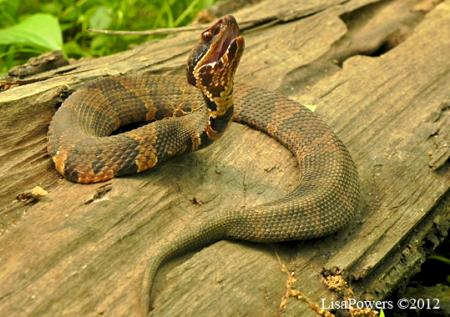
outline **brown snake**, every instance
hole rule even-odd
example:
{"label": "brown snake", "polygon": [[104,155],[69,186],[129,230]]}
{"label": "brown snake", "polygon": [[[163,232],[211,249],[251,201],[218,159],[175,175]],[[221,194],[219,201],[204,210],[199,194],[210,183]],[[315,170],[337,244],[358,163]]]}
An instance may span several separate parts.
{"label": "brown snake", "polygon": [[[189,58],[187,71],[188,83],[183,78],[142,75],[138,76],[117,76],[96,81],[78,90],[67,99],[56,113],[50,125],[48,151],[54,162],[57,170],[68,179],[76,182],[89,183],[108,180],[112,177],[144,171],[173,156],[203,148],[221,136],[231,119],[262,131],[274,138],[290,150],[297,160],[300,171],[299,185],[285,197],[250,209],[213,212],[204,215],[181,233],[168,234],[153,246],[154,254],[149,261],[142,288],[142,307],[146,313],[150,307],[150,294],[153,278],[162,263],[176,254],[223,239],[237,239],[261,242],[267,242],[308,239],[329,234],[341,228],[354,217],[360,199],[358,178],[355,166],[346,148],[325,123],[320,120],[316,115],[294,101],[275,93],[245,85],[233,85],[233,77],[244,49],[244,39],[239,34],[237,23],[232,16],[226,16],[216,22],[201,35],[200,41],[194,48]],[[112,132],[121,126],[138,121],[155,121],[137,129],[111,136]]]}

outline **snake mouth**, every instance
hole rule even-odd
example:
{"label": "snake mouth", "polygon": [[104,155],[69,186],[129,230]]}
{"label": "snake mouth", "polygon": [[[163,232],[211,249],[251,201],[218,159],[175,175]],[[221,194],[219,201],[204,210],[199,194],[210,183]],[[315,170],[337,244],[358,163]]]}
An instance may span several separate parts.
{"label": "snake mouth", "polygon": [[[191,60],[189,61],[190,65],[193,69],[198,69],[203,66],[209,64],[213,64],[219,62],[224,56],[228,57],[228,53],[232,52],[234,47],[239,45],[243,45],[244,39],[239,35],[240,31],[237,22],[233,16],[229,15],[221,18],[212,25],[201,34],[201,40],[192,53]],[[224,62],[228,62],[228,60],[221,60]]]}
{"label": "snake mouth", "polygon": [[193,49],[189,57],[187,65],[187,79],[190,84],[199,88],[204,87],[210,83],[218,86],[218,84],[211,81],[213,76],[225,78],[220,85],[224,87],[231,86],[234,74],[237,67],[244,48],[244,38],[240,35],[240,31],[236,20],[233,16],[229,15],[221,18],[207,29],[201,33],[200,41]]}
{"label": "snake mouth", "polygon": [[243,42],[243,38],[239,34],[239,30],[238,25],[234,17],[230,16],[226,16],[219,20],[213,25],[202,33],[202,38],[205,42],[209,42],[210,46],[204,57],[199,64],[209,64],[217,62],[225,56],[227,56],[232,47],[238,45],[238,43]]}

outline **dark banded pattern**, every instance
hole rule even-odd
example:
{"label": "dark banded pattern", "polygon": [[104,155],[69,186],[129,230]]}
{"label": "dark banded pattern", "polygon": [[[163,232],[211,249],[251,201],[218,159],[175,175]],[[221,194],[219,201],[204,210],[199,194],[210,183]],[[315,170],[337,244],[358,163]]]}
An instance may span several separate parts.
{"label": "dark banded pattern", "polygon": [[[127,77],[120,76],[98,80],[77,91],[68,98],[56,113],[50,125],[48,151],[55,163],[56,169],[69,180],[82,183],[105,181],[113,177],[136,173],[149,169],[173,156],[194,150],[201,146],[200,137],[208,123],[208,113],[202,96],[197,89],[187,84],[183,77],[173,77],[171,88],[166,87],[167,77],[143,77],[139,76]],[[117,135],[108,136],[121,126],[142,121],[154,122],[140,128]],[[178,118],[179,113],[187,114]]]}
{"label": "dark banded pattern", "polygon": [[[306,239],[318,237],[334,232],[353,219],[359,203],[359,183],[356,168],[345,146],[322,120],[301,105],[278,94],[246,85],[233,85],[233,76],[243,49],[243,38],[238,36],[236,21],[231,17],[225,17],[203,33],[201,43],[194,48],[188,63],[188,80],[191,86],[182,77],[152,76],[112,77],[97,81],[79,90],[70,96],[56,113],[50,125],[48,151],[54,162],[57,170],[69,180],[84,183],[103,181],[118,176],[144,171],[176,155],[200,149],[212,143],[223,134],[231,119],[259,130],[276,139],[291,151],[297,160],[300,171],[299,185],[291,193],[282,199],[248,209],[205,213],[183,232],[174,232],[163,237],[152,246],[153,253],[144,276],[142,290],[142,308],[145,314],[149,308],[149,301],[153,278],[162,263],[176,254],[222,239],[241,239],[260,242],[269,242]],[[147,125],[121,134],[108,136],[120,126],[138,121],[150,121]]]}

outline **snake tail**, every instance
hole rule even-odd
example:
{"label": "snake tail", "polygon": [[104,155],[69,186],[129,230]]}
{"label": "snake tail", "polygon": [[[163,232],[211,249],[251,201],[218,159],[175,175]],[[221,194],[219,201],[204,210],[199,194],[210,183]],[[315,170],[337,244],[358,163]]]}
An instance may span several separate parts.
{"label": "snake tail", "polygon": [[162,240],[151,247],[154,252],[150,256],[149,264],[142,287],[143,308],[150,309],[150,294],[154,278],[160,265],[175,255],[210,244],[221,239],[242,240],[264,243],[297,240],[303,240],[325,236],[340,229],[353,219],[358,208],[360,196],[357,170],[348,151],[343,144],[325,123],[312,112],[295,102],[281,95],[258,88],[240,84],[236,86],[235,101],[235,112],[233,120],[257,129],[274,138],[291,151],[299,165],[299,183],[293,191],[279,199],[255,206],[238,210],[224,210],[214,211],[196,219],[188,226],[167,234]]}
{"label": "snake tail", "polygon": [[182,232],[176,231],[169,234],[152,246],[151,250],[155,250],[150,256],[145,269],[142,280],[142,284],[140,290],[140,304],[143,315],[147,315],[151,308],[151,304],[150,297],[152,293],[153,282],[158,270],[162,264],[176,256],[203,246],[206,244],[215,242],[224,239],[226,235],[226,231],[232,221],[233,216],[231,213],[229,216],[213,214],[207,215],[193,222],[189,226],[185,226]]}

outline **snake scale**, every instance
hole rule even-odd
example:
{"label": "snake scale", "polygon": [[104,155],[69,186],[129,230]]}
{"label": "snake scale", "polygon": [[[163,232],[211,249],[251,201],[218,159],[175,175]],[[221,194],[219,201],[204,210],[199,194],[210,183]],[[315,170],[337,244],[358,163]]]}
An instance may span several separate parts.
{"label": "snake scale", "polygon": [[[284,198],[248,209],[213,212],[203,215],[181,233],[170,233],[152,245],[153,252],[144,275],[141,296],[142,308],[146,313],[150,308],[150,294],[153,279],[159,267],[167,260],[177,254],[223,239],[237,239],[260,242],[299,240],[323,236],[339,230],[354,217],[360,199],[358,175],[354,164],[346,148],[326,124],[306,108],[279,94],[243,84],[234,84],[234,75],[244,48],[244,40],[233,16],[224,16],[202,33],[199,43],[193,49],[187,63],[187,80],[181,77],[142,75],[110,77],[95,81],[81,88],[71,95],[57,111],[50,125],[48,150],[57,170],[69,180],[82,183],[105,181],[113,177],[140,172],[149,169],[173,156],[200,149],[212,143],[222,135],[231,119],[263,132],[277,140],[291,151],[297,160],[300,171],[299,185]],[[140,121],[152,122],[139,128],[118,134],[110,135],[121,126]]]}

